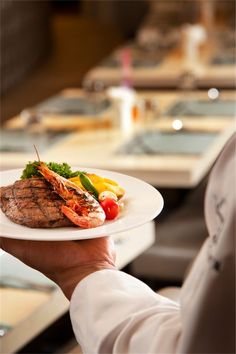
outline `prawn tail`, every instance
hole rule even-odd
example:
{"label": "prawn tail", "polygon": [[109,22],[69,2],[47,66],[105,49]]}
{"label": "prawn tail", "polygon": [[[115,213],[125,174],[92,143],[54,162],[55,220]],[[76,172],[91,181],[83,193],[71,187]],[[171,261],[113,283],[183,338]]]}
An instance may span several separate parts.
{"label": "prawn tail", "polygon": [[104,219],[96,218],[90,218],[89,216],[79,215],[73,210],[67,206],[63,205],[61,208],[62,213],[76,225],[80,226],[82,228],[92,228],[100,226],[104,223]]}

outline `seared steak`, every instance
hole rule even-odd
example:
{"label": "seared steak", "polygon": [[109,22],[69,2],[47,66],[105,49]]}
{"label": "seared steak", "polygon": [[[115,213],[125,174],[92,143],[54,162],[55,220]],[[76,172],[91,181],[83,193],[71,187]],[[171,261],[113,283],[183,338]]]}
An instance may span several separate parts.
{"label": "seared steak", "polygon": [[33,228],[51,228],[68,226],[72,226],[73,224],[61,211],[61,206],[65,204],[65,203],[52,189],[49,183],[42,178],[35,178],[31,178],[17,181],[12,185],[0,188],[0,205],[2,210],[10,220],[16,223]]}

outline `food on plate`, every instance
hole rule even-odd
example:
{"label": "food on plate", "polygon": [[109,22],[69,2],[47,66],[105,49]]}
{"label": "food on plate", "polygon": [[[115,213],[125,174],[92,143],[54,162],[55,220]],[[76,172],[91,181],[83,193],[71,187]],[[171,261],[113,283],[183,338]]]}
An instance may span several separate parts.
{"label": "food on plate", "polygon": [[[96,199],[100,193],[104,191],[110,191],[117,195],[118,199],[122,198],[126,191],[116,182],[110,179],[105,178],[94,174],[88,173],[84,171],[72,171],[70,166],[66,163],[61,163],[50,162],[45,164],[49,169],[63,177],[70,180],[82,189],[91,192],[95,195]],[[41,163],[37,161],[29,162],[26,166],[21,175],[21,179],[24,179],[37,176],[41,178],[41,174],[38,168]]]}
{"label": "food on plate", "polygon": [[[98,191],[93,184],[88,176],[84,173],[80,173],[79,177],[80,183],[82,187],[82,189],[86,190],[92,193],[97,200],[98,198]],[[75,181],[74,183],[76,184]]]}
{"label": "food on plate", "polygon": [[[116,182],[112,180],[99,176],[98,175],[84,172],[83,174],[89,179],[93,186],[99,194],[105,191],[109,191],[112,192],[119,198],[123,197],[125,193],[124,189]],[[78,176],[69,179],[80,187],[83,188],[84,186],[83,182],[81,180],[81,176],[79,173]]]}
{"label": "food on plate", "polygon": [[0,205],[2,210],[10,220],[16,223],[34,228],[41,228],[71,226],[79,226],[83,228],[92,228],[100,226],[107,220],[113,220],[118,217],[123,205],[123,197],[125,193],[124,189],[116,182],[100,176],[82,171],[72,171],[70,166],[66,163],[60,164],[52,162],[46,163],[38,161],[28,163],[22,173],[20,181],[16,181],[13,185],[0,188]]}
{"label": "food on plate", "polygon": [[72,182],[68,180],[49,169],[45,163],[41,162],[38,169],[43,176],[52,186],[55,191],[66,203],[66,205],[63,205],[61,209],[64,214],[75,224],[83,228],[91,228],[100,226],[104,223],[105,219],[105,214],[103,209],[100,205],[98,201],[88,192],[83,190],[77,186]]}
{"label": "food on plate", "polygon": [[99,197],[99,202],[105,201],[103,200],[110,198],[108,199],[112,199],[116,201],[118,200],[118,199],[117,195],[112,192],[108,191],[104,191],[100,193],[98,199]]}
{"label": "food on plate", "polygon": [[112,220],[116,218],[118,216],[119,212],[119,206],[118,202],[113,199],[109,198],[107,198],[100,202],[100,203],[105,213],[107,221],[108,220]]}
{"label": "food on plate", "polygon": [[17,181],[12,185],[0,188],[0,201],[2,210],[10,220],[18,224],[24,225],[33,228],[50,228],[71,226],[74,224],[62,213],[61,208],[64,204],[64,201],[54,192],[52,187],[43,178],[35,177]]}
{"label": "food on plate", "polygon": [[[72,172],[71,167],[66,163],[62,163],[48,162],[50,163],[46,163],[47,167],[54,172],[55,172],[61,176],[68,179],[69,178],[77,176],[82,172],[78,171]],[[25,179],[38,176],[39,177],[43,177],[38,169],[40,163],[39,161],[35,161],[33,162],[29,162],[25,167],[22,173],[21,178],[21,179]]]}

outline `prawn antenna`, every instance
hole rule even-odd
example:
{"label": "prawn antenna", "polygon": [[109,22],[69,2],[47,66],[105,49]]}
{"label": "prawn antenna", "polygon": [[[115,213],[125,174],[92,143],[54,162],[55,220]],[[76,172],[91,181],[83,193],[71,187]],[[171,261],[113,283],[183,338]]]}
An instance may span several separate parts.
{"label": "prawn antenna", "polygon": [[33,145],[38,159],[39,164],[41,162],[40,159],[38,151],[35,145]]}

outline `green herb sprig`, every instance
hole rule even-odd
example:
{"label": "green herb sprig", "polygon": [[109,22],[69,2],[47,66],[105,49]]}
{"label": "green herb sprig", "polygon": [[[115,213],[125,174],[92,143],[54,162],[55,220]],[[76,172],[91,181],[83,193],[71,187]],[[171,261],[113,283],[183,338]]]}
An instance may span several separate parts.
{"label": "green herb sprig", "polygon": [[[61,163],[63,164],[52,162],[48,162],[50,163],[46,163],[46,164],[49,168],[50,169],[66,179],[78,176],[82,173],[84,173],[82,171],[78,171],[72,172],[71,167],[66,163]],[[27,179],[33,177],[43,177],[40,173],[37,168],[38,167],[40,163],[37,161],[33,161],[35,162],[29,162],[26,166],[22,173],[21,178],[22,179]]]}

